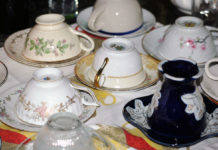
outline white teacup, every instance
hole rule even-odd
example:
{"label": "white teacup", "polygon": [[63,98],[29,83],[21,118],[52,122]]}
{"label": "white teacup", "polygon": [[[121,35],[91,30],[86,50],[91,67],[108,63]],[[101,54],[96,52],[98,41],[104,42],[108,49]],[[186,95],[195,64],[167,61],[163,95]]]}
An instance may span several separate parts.
{"label": "white teacup", "polygon": [[55,14],[45,14],[36,18],[36,23],[37,23],[30,31],[27,36],[27,38],[25,44],[25,48],[23,52],[23,55],[28,59],[36,61],[40,61],[49,62],[66,60],[78,55],[82,50],[88,51],[92,51],[94,48],[94,40],[85,34],[77,31],[73,29],[67,24],[64,21],[65,19],[63,15]]}
{"label": "white teacup", "polygon": [[91,15],[88,21],[88,26],[91,30],[95,31],[99,31],[108,34],[125,34],[133,32],[137,30],[141,27],[143,23],[142,10],[140,5],[138,1],[136,0],[97,0],[95,4]]}
{"label": "white teacup", "polygon": [[201,4],[199,3],[203,0],[171,0],[172,3],[177,7],[178,7],[179,10],[184,13],[188,14],[192,14],[193,4],[197,7]]}
{"label": "white teacup", "polygon": [[[23,91],[19,97],[18,104],[17,102],[16,110],[18,118],[27,123],[34,125],[42,125],[46,122],[48,117],[54,113],[59,112],[71,112],[77,115],[81,114],[85,105],[93,105],[98,106],[97,100],[93,93],[90,89],[84,87],[80,87],[72,84],[68,78],[64,77],[62,71],[58,69],[54,68],[43,68],[34,72],[33,77],[26,85]],[[88,92],[92,96],[93,100],[92,102],[88,102],[85,98],[81,97],[80,92],[76,89],[82,90]]]}
{"label": "white teacup", "polygon": [[88,75],[91,81],[93,81],[95,86],[97,87],[118,88],[126,88],[135,86],[139,84],[145,80],[146,76],[146,74],[143,68],[140,54],[138,52],[135,48],[133,43],[129,40],[124,38],[109,38],[102,43],[102,47],[99,48],[96,52],[92,66],[88,71]]}
{"label": "white teacup", "polygon": [[[212,59],[207,62],[206,61],[205,68],[205,72],[203,77],[202,86],[203,84],[203,89],[204,89],[206,93],[213,98],[217,100],[218,100],[218,58],[214,58]],[[208,88],[206,89],[205,90],[204,88]],[[208,90],[209,89],[211,90]]]}
{"label": "white teacup", "polygon": [[203,63],[216,56],[217,54],[215,45],[210,32],[204,27],[203,22],[202,20],[196,17],[186,16],[182,17],[178,17],[180,18],[176,19],[175,24],[171,25],[165,32],[157,49],[160,55],[169,60],[170,60],[174,59],[178,57],[182,57],[189,58],[194,60],[198,63]]}

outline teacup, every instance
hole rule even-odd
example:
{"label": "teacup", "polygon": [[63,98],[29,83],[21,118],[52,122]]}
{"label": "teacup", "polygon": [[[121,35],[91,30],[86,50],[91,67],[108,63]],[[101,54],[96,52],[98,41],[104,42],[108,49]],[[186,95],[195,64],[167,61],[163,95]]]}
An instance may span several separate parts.
{"label": "teacup", "polygon": [[103,149],[114,150],[114,148],[112,145],[105,137],[84,125],[83,124],[78,118],[75,114],[67,112],[59,112],[61,113],[56,113],[49,117],[48,121],[45,124],[41,129],[38,134],[33,144],[33,150],[96,150],[96,146],[98,142],[98,148]]}
{"label": "teacup", "polygon": [[175,24],[170,26],[169,27],[165,32],[163,36],[157,49],[160,55],[169,60],[175,59],[175,58],[179,57],[183,57],[195,60],[198,63],[203,63],[216,56],[217,54],[215,45],[211,35],[210,31],[205,28],[202,20],[196,17],[187,16],[183,16],[176,19]]}
{"label": "teacup", "polygon": [[172,3],[177,7],[178,7],[179,10],[184,13],[188,14],[192,14],[192,10],[194,6],[193,7],[193,3],[197,8],[200,4],[200,2],[203,0],[171,0]]}
{"label": "teacup", "polygon": [[91,15],[88,21],[88,26],[91,30],[95,31],[99,31],[104,33],[107,34],[113,34],[117,35],[120,34],[120,35],[134,32],[138,30],[142,25],[143,23],[142,10],[140,5],[138,1],[136,0],[97,0],[95,4]]}
{"label": "teacup", "polygon": [[85,34],[77,31],[73,29],[67,24],[64,21],[65,19],[63,15],[57,14],[45,14],[36,18],[36,20],[35,20],[37,24],[31,29],[27,36],[27,38],[25,44],[25,48],[23,52],[24,57],[31,60],[37,61],[41,61],[50,62],[66,60],[78,55],[82,50],[87,51],[92,51],[94,48],[94,40]]}
{"label": "teacup", "polygon": [[[38,70],[33,73],[33,77],[26,85],[23,91],[20,95],[17,103],[16,110],[17,115],[19,119],[29,124],[36,125],[43,125],[51,114],[58,112],[71,112],[77,115],[81,114],[84,108],[84,105],[93,105],[97,106],[98,104],[97,100],[93,93],[89,88],[77,86],[72,84],[69,79],[63,76],[63,72],[56,68],[43,68]],[[84,91],[88,93],[93,97],[93,101],[89,102],[85,99],[77,89]]]}
{"label": "teacup", "polygon": [[[218,100],[218,58],[216,58],[218,57],[214,58],[206,62],[205,66],[205,70],[202,82],[202,84],[206,85],[206,87],[210,89],[210,90],[206,92],[205,90],[205,92],[210,96],[211,96],[217,100]],[[210,93],[207,93],[208,92]]]}
{"label": "teacup", "polygon": [[134,45],[130,40],[123,38],[110,38],[104,41],[103,40],[102,46],[96,51],[92,65],[88,72],[88,76],[90,80],[94,82],[94,86],[96,87],[119,88],[126,88],[135,86],[139,84],[145,80],[146,76],[146,74],[143,68],[140,53],[135,49]]}

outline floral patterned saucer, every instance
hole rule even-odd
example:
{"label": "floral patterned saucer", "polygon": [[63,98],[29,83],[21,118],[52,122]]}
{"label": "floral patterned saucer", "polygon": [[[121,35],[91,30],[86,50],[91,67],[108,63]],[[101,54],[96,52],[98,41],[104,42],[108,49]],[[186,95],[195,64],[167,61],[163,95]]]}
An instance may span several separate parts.
{"label": "floral patterned saucer", "polygon": [[[170,25],[165,25],[167,26],[163,26],[152,31],[147,34],[146,33],[142,40],[142,44],[144,51],[148,54],[149,54],[156,59],[161,61],[167,59],[160,55],[158,51],[158,47],[164,34],[164,33],[166,30]],[[215,31],[213,30],[218,30],[218,29],[212,27],[206,26],[207,29],[211,30]],[[199,66],[204,66],[205,62],[203,63],[198,63]],[[218,54],[218,50],[217,48],[217,52]],[[191,40],[190,42],[192,42]],[[216,45],[216,42],[215,43]]]}
{"label": "floral patterned saucer", "polygon": [[87,73],[91,66],[94,59],[94,54],[91,54],[81,59],[76,63],[75,70],[75,74],[78,80],[84,84],[92,88],[95,88],[100,90],[111,91],[115,92],[116,91],[135,91],[143,89],[150,86],[154,85],[159,79],[158,70],[157,72],[158,61],[154,59],[148,55],[141,55],[143,66],[147,74],[147,78],[140,84],[136,86],[128,88],[115,88],[99,87],[101,88],[94,87],[94,83],[90,80]]}
{"label": "floral patterned saucer", "polygon": [[205,129],[201,134],[201,135],[196,141],[182,142],[181,141],[176,143],[175,143],[170,140],[164,139],[155,136],[151,133],[155,133],[155,131],[152,131],[147,121],[146,114],[147,114],[148,106],[150,103],[153,95],[149,95],[151,96],[147,96],[134,99],[130,101],[124,106],[123,111],[123,115],[126,120],[131,124],[143,132],[148,138],[157,143],[165,146],[174,147],[181,147],[190,146],[197,143],[202,141],[208,138],[214,137],[218,137],[218,123],[217,125],[218,119],[218,106],[213,103],[206,97],[202,95],[203,96],[206,107],[206,122],[207,124]]}
{"label": "floral patterned saucer", "polygon": [[0,87],[3,83],[4,85],[5,80],[6,81],[8,74],[8,70],[6,66],[3,62],[0,61]]}
{"label": "floral patterned saucer", "polygon": [[[26,131],[37,132],[40,130],[41,126],[38,126],[26,123],[19,119],[16,113],[16,111],[15,107],[18,101],[18,98],[20,94],[25,86],[25,84],[19,84],[5,91],[0,94],[0,120],[4,123],[14,128]],[[85,105],[84,110],[80,116],[77,117],[83,122],[87,121],[95,112],[96,108],[96,106],[86,106]],[[92,100],[91,96],[86,93],[81,92],[81,93],[83,97],[88,99],[88,100],[92,101]]]}
{"label": "floral patterned saucer", "polygon": [[147,10],[146,9],[142,9],[143,17],[143,25],[140,29],[135,32],[129,34],[123,35],[111,35],[99,32],[95,32],[90,30],[88,27],[88,20],[91,14],[93,7],[89,7],[80,12],[77,18],[77,23],[80,27],[80,28],[93,35],[95,35],[101,37],[112,37],[116,36],[123,37],[135,37],[141,35],[145,33],[151,29],[155,26],[156,20],[153,14]]}
{"label": "floral patterned saucer", "polygon": [[4,49],[8,56],[18,62],[26,65],[38,67],[61,67],[71,65],[76,63],[80,58],[89,54],[90,52],[83,51],[83,50],[77,55],[69,59],[63,60],[64,61],[48,62],[35,61],[25,58],[22,53],[22,52],[24,48],[26,37],[30,30],[30,29],[31,28],[19,31],[18,31],[9,36],[6,40],[4,44]]}

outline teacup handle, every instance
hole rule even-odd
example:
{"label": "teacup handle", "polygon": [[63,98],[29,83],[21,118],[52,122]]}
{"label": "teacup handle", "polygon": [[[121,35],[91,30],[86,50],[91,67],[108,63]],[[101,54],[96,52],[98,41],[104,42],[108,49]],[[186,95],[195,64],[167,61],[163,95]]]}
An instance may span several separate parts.
{"label": "teacup handle", "polygon": [[87,47],[86,45],[81,42],[80,43],[80,48],[85,51],[92,51],[94,49],[95,43],[94,45],[94,40],[87,35],[78,31],[74,30],[70,27],[69,27],[71,32],[74,34],[78,35],[79,36],[83,37],[89,41],[91,45],[91,47]]}
{"label": "teacup handle", "polygon": [[[91,30],[96,31],[98,31],[102,29],[104,25],[104,24],[103,22],[99,20],[97,19],[100,19],[99,18],[103,13],[105,11],[105,7],[100,7],[102,8],[99,8],[93,11],[88,21],[88,26]],[[97,20],[99,21],[97,23]]]}
{"label": "teacup handle", "polygon": [[95,102],[89,102],[87,101],[83,98],[81,99],[83,104],[88,105],[96,106],[100,106],[98,101],[95,95],[94,94],[89,88],[76,85],[72,83],[71,82],[71,87],[76,89],[79,90],[85,91],[90,94],[90,95],[94,101]]}
{"label": "teacup handle", "polygon": [[105,67],[109,61],[109,59],[107,56],[104,60],[103,64],[102,65],[98,71],[97,72],[94,79],[94,85],[97,89],[98,88],[101,86],[100,81],[101,77],[103,76],[102,73]]}
{"label": "teacup handle", "polygon": [[214,40],[218,39],[218,36],[214,36],[212,33],[218,33],[218,30],[209,30],[209,31],[211,34],[213,39]]}
{"label": "teacup handle", "polygon": [[218,76],[213,75],[210,71],[209,69],[210,65],[211,64],[215,62],[218,62],[218,58],[214,58],[212,59],[207,62],[206,61],[205,68],[205,72],[209,78],[211,78],[213,80],[218,80]]}

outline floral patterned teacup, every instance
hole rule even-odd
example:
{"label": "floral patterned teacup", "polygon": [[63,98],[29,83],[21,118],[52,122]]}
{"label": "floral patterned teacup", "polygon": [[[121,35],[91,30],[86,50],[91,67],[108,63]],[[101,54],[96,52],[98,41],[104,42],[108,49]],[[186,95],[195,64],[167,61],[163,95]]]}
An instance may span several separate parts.
{"label": "floral patterned teacup", "polygon": [[174,25],[169,26],[169,27],[165,32],[163,36],[157,49],[160,55],[169,60],[175,59],[175,58],[179,57],[183,57],[195,60],[198,63],[204,63],[217,55],[216,48],[213,40],[210,31],[205,28],[202,20],[196,17],[186,16],[182,17],[180,17],[176,20]]}
{"label": "floral patterned teacup", "polygon": [[[68,78],[64,77],[62,71],[56,68],[43,68],[34,72],[33,77],[26,85],[23,91],[20,95],[16,106],[16,110],[18,118],[23,121],[29,124],[36,125],[42,125],[46,122],[48,117],[54,113],[59,112],[70,112],[76,114],[78,117],[84,110],[84,105],[90,105],[99,106],[96,98],[91,90],[85,87],[76,86],[72,84]],[[81,96],[79,90],[86,91],[84,92],[89,93],[93,100],[88,102],[87,99]]]}
{"label": "floral patterned teacup", "polygon": [[57,14],[45,14],[36,18],[36,23],[37,23],[30,31],[27,36],[27,38],[25,44],[25,48],[23,52],[24,57],[31,60],[38,61],[49,62],[60,61],[72,58],[78,55],[82,50],[87,51],[92,51],[94,48],[94,41],[90,37],[83,33],[77,31],[73,29],[67,24],[63,21],[65,20],[64,16]]}

